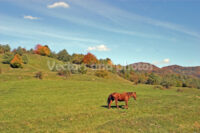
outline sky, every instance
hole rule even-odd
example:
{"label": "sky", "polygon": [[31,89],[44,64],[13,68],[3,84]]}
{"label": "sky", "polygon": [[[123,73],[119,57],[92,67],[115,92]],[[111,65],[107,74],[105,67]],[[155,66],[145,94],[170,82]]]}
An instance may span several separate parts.
{"label": "sky", "polygon": [[77,53],[84,53],[91,52],[99,58],[111,58],[114,63],[124,65],[139,62],[148,62],[156,65],[160,67],[177,64],[183,66],[200,66],[200,4],[200,0],[0,0],[0,44],[9,44],[12,48],[16,48],[19,46],[29,49],[34,48],[37,44],[48,45],[52,51],[58,52],[63,49],[66,49],[70,54]]}

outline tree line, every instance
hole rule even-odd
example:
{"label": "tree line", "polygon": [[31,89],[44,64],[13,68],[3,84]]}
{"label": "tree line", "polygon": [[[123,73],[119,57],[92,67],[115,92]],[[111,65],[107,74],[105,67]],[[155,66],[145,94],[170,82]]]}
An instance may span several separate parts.
{"label": "tree line", "polygon": [[[11,51],[11,49],[9,45],[1,45],[0,43],[0,54],[4,54],[3,57],[3,63],[6,64],[10,64],[11,67],[16,68],[23,68],[23,65],[28,63],[27,53],[28,54],[37,54],[43,56],[48,56],[48,57],[57,59],[63,62],[69,62],[76,65],[81,65],[81,67],[76,71],[66,71],[62,70],[57,73],[62,76],[64,75],[68,76],[72,73],[79,73],[84,74],[88,71],[87,70],[83,65],[90,68],[94,69],[98,69],[99,70],[94,74],[97,76],[101,77],[105,77],[108,75],[108,71],[126,79],[134,83],[135,84],[144,84],[157,85],[161,85],[166,88],[170,88],[171,86],[180,87],[184,87],[199,88],[200,90],[200,79],[194,77],[181,74],[171,73],[166,74],[153,72],[142,71],[132,70],[134,69],[128,70],[127,71],[126,66],[116,65],[115,66],[110,58],[102,59],[97,59],[97,57],[91,53],[87,53],[86,55],[82,54],[79,54],[75,53],[71,55],[70,55],[65,48],[57,53],[50,50],[50,48],[46,45],[42,45],[40,44],[36,45],[34,49],[27,50],[27,49],[20,47],[16,48]],[[95,64],[104,64],[100,67],[102,68],[96,68]],[[111,68],[107,70],[103,67],[108,66]]]}

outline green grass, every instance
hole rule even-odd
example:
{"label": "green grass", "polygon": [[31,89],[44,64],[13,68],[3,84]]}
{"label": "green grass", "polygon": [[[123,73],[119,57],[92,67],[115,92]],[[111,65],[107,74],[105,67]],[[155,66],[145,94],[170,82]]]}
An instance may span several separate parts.
{"label": "green grass", "polygon": [[[134,86],[131,84],[123,81],[117,80],[102,79],[94,77],[89,77],[83,76],[81,81],[77,80],[76,76],[66,80],[35,80],[13,81],[9,81],[1,83],[0,92],[0,132],[79,132],[154,132],[199,132],[200,126],[200,105],[199,107],[200,99],[200,92],[196,89],[185,89],[181,92],[177,92],[176,89],[164,90],[155,89],[151,86],[142,85]],[[105,107],[107,96],[111,93],[116,91],[119,92],[136,91],[138,96],[137,102],[132,99],[129,102],[129,109],[119,109],[113,108],[109,110]],[[124,103],[120,103],[120,105],[124,105]]]}
{"label": "green grass", "polygon": [[[75,132],[108,133],[117,132],[126,133],[131,132],[145,133],[150,132],[154,133],[159,132],[166,133],[170,132],[185,133],[200,132],[200,92],[198,89],[184,88],[178,88],[182,90],[177,92],[178,87],[167,90],[160,90],[153,86],[143,85],[134,85],[130,82],[123,79],[115,75],[110,74],[108,78],[105,79],[94,76],[91,70],[88,75],[73,75],[68,79],[57,76],[55,72],[50,72],[45,64],[48,58],[46,57],[39,57],[37,54],[29,57],[31,62],[22,69],[12,69],[3,64],[0,64],[3,72],[0,76],[0,133],[9,132],[60,132]],[[129,109],[119,109],[113,108],[109,110],[106,107],[106,101],[109,94],[113,92],[126,92],[129,91],[137,91],[137,101],[130,99],[129,104]],[[34,73],[42,70],[46,75],[43,80],[38,80],[33,77]],[[37,60],[41,60],[39,64],[35,64]],[[124,106],[124,102],[118,104]]]}

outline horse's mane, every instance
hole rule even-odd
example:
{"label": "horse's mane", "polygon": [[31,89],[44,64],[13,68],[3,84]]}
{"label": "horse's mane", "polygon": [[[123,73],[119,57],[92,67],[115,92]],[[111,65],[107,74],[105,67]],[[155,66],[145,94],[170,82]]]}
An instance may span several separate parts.
{"label": "horse's mane", "polygon": [[130,97],[133,93],[134,92],[127,92],[127,93]]}

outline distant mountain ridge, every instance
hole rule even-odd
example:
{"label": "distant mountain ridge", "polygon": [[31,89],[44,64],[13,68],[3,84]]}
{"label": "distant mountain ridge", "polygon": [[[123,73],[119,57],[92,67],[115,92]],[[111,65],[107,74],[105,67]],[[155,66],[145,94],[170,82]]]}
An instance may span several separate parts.
{"label": "distant mountain ridge", "polygon": [[133,66],[134,70],[139,71],[146,71],[150,72],[163,73],[165,74],[170,73],[182,74],[185,75],[192,76],[200,78],[200,66],[189,67],[185,67],[177,65],[172,65],[160,68],[155,65],[149,63],[143,62],[137,62],[139,63],[134,63],[130,65]]}

